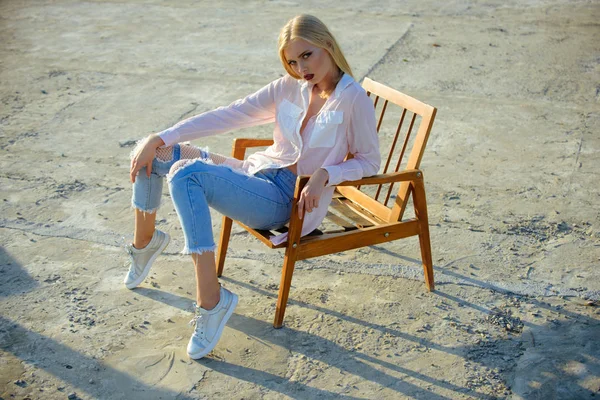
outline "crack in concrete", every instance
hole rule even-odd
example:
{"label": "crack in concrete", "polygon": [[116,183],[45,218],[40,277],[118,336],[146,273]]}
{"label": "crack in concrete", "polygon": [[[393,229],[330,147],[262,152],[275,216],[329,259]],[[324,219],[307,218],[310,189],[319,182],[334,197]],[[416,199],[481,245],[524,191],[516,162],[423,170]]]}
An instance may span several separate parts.
{"label": "crack in concrete", "polygon": [[376,62],[371,67],[358,81],[359,82],[363,81],[365,77],[367,77],[378,67],[385,62],[390,53],[393,51],[408,34],[413,26],[412,22],[403,34],[389,47],[381,58]]}
{"label": "crack in concrete", "polygon": [[573,169],[569,177],[569,183],[567,191],[565,197],[570,195],[573,185],[573,179],[575,175],[578,171],[580,167],[579,164],[579,159],[580,157],[585,134],[587,133],[589,128],[587,124],[587,120],[590,114],[581,113],[583,128],[582,126],[581,130],[578,147],[576,154],[576,159],[574,164]]}
{"label": "crack in concrete", "polygon": [[583,143],[584,137],[584,133],[587,127],[585,121],[585,116],[584,119],[584,128],[581,133],[581,135],[579,141],[579,145],[576,154],[575,167],[574,167],[576,171],[578,168],[579,160]]}
{"label": "crack in concrete", "polygon": [[[185,112],[179,116],[176,123],[177,123],[183,120],[186,116],[191,114],[195,112],[199,106],[199,103],[192,102],[191,104],[194,106],[193,108]],[[170,125],[173,126],[174,124]]]}

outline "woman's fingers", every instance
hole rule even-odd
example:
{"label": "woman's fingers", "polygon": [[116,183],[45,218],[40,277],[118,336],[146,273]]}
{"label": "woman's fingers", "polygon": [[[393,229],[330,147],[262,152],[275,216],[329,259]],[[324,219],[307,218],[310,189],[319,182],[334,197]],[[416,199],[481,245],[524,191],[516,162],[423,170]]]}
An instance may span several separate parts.
{"label": "woman's fingers", "polygon": [[135,160],[132,160],[130,171],[130,181],[133,183],[135,183],[136,171],[135,172],[136,164]]}
{"label": "woman's fingers", "polygon": [[304,212],[310,213],[316,208],[318,208],[319,204],[319,198],[321,197],[310,193],[312,188],[307,186],[301,193],[298,203],[298,213],[302,219]]}
{"label": "woman's fingers", "polygon": [[133,173],[136,163],[136,158],[134,157],[132,157],[130,163],[130,180],[133,184],[135,180],[135,177]]}
{"label": "woman's fingers", "polygon": [[156,154],[156,150],[150,140],[146,140],[142,146],[135,151],[135,155],[132,159],[130,169],[130,179],[132,183],[135,183],[136,177],[138,173],[142,168],[146,167],[146,173],[149,178],[151,176],[152,168],[152,163],[154,158]]}
{"label": "woman's fingers", "polygon": [[301,194],[301,195],[298,202],[298,215],[301,220],[303,217],[304,207],[304,203],[303,194]]}
{"label": "woman's fingers", "polygon": [[311,213],[314,209],[318,207],[318,198],[310,198],[310,196],[306,195],[302,191],[300,198],[298,202],[298,213],[301,220],[304,216],[304,212],[309,213]]}
{"label": "woman's fingers", "polygon": [[[136,176],[137,176],[139,171],[145,166],[141,165],[138,160],[134,160],[130,172],[130,178],[132,183],[135,183]],[[148,177],[150,177],[152,168],[152,161],[150,161],[145,165],[146,169],[146,173]]]}
{"label": "woman's fingers", "polygon": [[303,191],[298,202],[298,213],[301,220],[304,216],[304,213],[307,212],[311,213],[312,209],[311,204],[309,201],[305,191]]}

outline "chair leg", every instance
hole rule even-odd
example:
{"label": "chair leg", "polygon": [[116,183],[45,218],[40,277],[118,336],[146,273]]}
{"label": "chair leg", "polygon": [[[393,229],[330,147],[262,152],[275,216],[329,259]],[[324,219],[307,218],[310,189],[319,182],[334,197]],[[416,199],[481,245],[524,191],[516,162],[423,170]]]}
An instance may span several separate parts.
{"label": "chair leg", "polygon": [[297,178],[289,225],[288,236],[288,241],[285,253],[281,279],[276,307],[276,311],[273,326],[277,329],[282,327],[283,321],[288,299],[295,264],[300,246],[299,245],[301,234],[303,221],[299,218],[298,211],[298,201],[301,192],[309,180],[308,176],[300,176]]}
{"label": "chair leg", "polygon": [[273,326],[277,329],[282,327],[289,294],[294,269],[296,260],[292,257],[285,255],[284,261],[277,302],[276,307],[276,311]]}
{"label": "chair leg", "polygon": [[415,214],[420,223],[420,227],[419,240],[423,265],[426,288],[430,291],[434,291],[434,281],[432,255],[431,249],[426,200],[425,190],[423,180],[423,179],[413,182],[413,201],[415,210]]}
{"label": "chair leg", "polygon": [[431,252],[430,238],[428,226],[425,225],[425,228],[422,224],[421,228],[421,232],[419,235],[419,239],[423,264],[425,280],[426,286],[429,291],[433,291],[435,289],[433,273],[432,253]]}
{"label": "chair leg", "polygon": [[219,247],[217,257],[217,276],[221,277],[224,268],[224,264],[228,247],[232,225],[232,219],[225,216],[223,216],[221,233],[220,238]]}

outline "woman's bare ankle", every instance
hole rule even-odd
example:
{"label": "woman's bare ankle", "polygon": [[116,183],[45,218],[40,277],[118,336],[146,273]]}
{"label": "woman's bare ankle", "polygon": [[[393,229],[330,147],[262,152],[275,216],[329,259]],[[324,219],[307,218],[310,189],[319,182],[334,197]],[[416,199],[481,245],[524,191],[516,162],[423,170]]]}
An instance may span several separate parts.
{"label": "woman's bare ankle", "polygon": [[135,223],[133,239],[133,246],[137,249],[142,249],[146,247],[150,242],[155,232],[155,227],[156,213],[151,214],[142,211],[136,208],[135,213]]}
{"label": "woman's bare ankle", "polygon": [[220,300],[220,294],[221,293],[217,292],[216,296],[212,298],[208,299],[205,299],[205,301],[199,300],[197,300],[197,304],[201,304],[199,306],[205,310],[209,311],[215,308],[218,304]]}
{"label": "woman's bare ankle", "polygon": [[133,244],[134,247],[139,250],[145,248],[150,242],[152,238],[151,236],[150,238],[138,239],[134,239]]}

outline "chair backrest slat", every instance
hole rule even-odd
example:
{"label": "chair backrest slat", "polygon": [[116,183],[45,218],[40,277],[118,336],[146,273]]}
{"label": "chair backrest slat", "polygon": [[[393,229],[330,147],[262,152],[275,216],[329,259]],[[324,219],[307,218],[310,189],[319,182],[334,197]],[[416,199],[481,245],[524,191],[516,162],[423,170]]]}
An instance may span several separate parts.
{"label": "chair backrest slat", "polygon": [[[377,124],[376,131],[379,132],[381,125],[382,124],[386,109],[388,104],[388,100],[385,100],[380,114],[378,123]],[[378,95],[375,100],[375,102],[374,106],[376,107],[379,97]],[[360,190],[360,184],[357,188]]]}
{"label": "chair backrest slat", "polygon": [[[404,141],[400,154],[398,158],[394,172],[398,172],[406,150],[416,118],[417,114],[413,114],[413,115],[407,132]],[[388,206],[388,202],[391,196],[394,183],[389,185],[387,196],[385,200],[384,205]]]}
{"label": "chair backrest slat", "polygon": [[417,115],[418,114],[413,114],[404,142],[398,160],[395,172],[399,172],[399,167],[402,160],[406,151],[412,130],[414,126]]}
{"label": "chair backrest slat", "polygon": [[374,106],[376,109],[379,100],[379,96],[376,96],[374,100]]}
{"label": "chair backrest slat", "polygon": [[[384,162],[383,174],[391,172],[390,167],[394,165],[394,172],[407,169],[418,169],[420,165],[423,154],[436,113],[435,108],[398,91],[365,77],[362,85],[369,97],[373,98],[373,103],[376,110],[379,104],[381,109],[377,123],[377,130],[381,138],[386,136],[388,122],[384,123],[385,114],[397,115],[392,109],[396,110],[397,106],[402,110],[398,125],[394,127],[396,132],[391,140],[391,147]],[[410,182],[402,182],[396,192],[396,196],[390,210],[388,204],[394,192],[394,184],[388,184],[385,190],[382,184],[375,187],[369,185],[365,189],[372,202],[378,202],[387,208],[390,222],[401,220],[411,192]],[[398,149],[398,141],[403,125],[409,112],[413,114],[402,144],[402,148]],[[343,191],[349,195],[353,189],[358,193],[358,189],[346,188]],[[384,201],[378,200],[384,189],[386,194]],[[408,153],[408,161],[404,163],[403,160]],[[348,154],[347,159],[352,158],[352,154]],[[412,135],[415,128],[417,135]],[[380,98],[384,99],[381,106]],[[371,195],[369,190],[375,193]]]}
{"label": "chair backrest slat", "polygon": [[379,132],[384,117],[388,102],[388,100],[385,100],[384,104],[381,111],[378,123],[376,130]]}
{"label": "chair backrest slat", "polygon": [[[388,154],[384,168],[383,173],[389,173],[389,165],[391,162],[395,149],[399,136],[406,114],[406,109],[403,109],[398,126],[397,127],[393,141]],[[383,186],[381,184],[377,186],[377,191],[375,196],[375,200],[379,200],[379,195]],[[384,204],[387,206],[387,198]]]}

